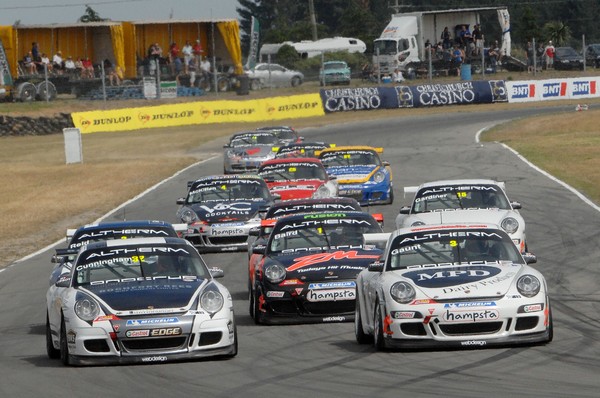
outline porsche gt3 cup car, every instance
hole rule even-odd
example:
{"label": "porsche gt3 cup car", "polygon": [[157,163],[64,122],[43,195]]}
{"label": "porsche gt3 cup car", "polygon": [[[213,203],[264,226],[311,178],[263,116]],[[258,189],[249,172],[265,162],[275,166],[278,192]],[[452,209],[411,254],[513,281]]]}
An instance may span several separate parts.
{"label": "porsche gt3 cup car", "polygon": [[497,224],[510,235],[513,241],[522,253],[527,251],[525,223],[518,210],[522,205],[518,202],[511,202],[505,194],[505,183],[487,179],[464,179],[460,180],[443,180],[425,183],[418,187],[405,187],[405,193],[416,193],[411,206],[402,207],[396,219],[396,229],[411,226],[445,223],[477,222]]}
{"label": "porsche gt3 cup car", "polygon": [[194,247],[182,238],[135,238],[124,240],[111,240],[84,245],[75,259],[71,272],[49,287],[47,294],[46,348],[49,358],[60,358],[65,365],[83,365],[121,363],[153,363],[213,356],[231,357],[237,355],[237,337],[232,298],[226,288],[213,279],[223,275],[222,270],[213,269],[214,277]]}
{"label": "porsche gt3 cup car", "polygon": [[357,281],[357,300],[355,320],[355,332],[358,343],[366,343],[373,339],[376,349],[394,348],[449,347],[477,348],[498,345],[543,343],[551,341],[553,336],[552,317],[546,282],[542,274],[527,264],[535,262],[537,257],[529,253],[521,255],[506,232],[491,224],[434,225],[406,228],[393,232],[389,237],[382,261],[375,262],[359,274]]}
{"label": "porsche gt3 cup car", "polygon": [[383,152],[383,148],[376,148],[365,146],[340,146],[342,147],[329,148],[320,152],[318,156],[330,175],[336,176],[339,186],[339,195],[354,198],[362,205],[373,204],[392,204],[394,196],[390,163],[381,161],[378,154]]}
{"label": "porsche gt3 cup car", "polygon": [[286,159],[275,159],[264,162],[258,169],[258,175],[264,179],[271,193],[279,195],[282,200],[313,198],[325,198],[338,196],[338,184],[334,177],[330,177],[322,164],[318,159],[312,158],[290,158]]}
{"label": "porsche gt3 cup car", "polygon": [[308,157],[313,158],[317,157],[316,152],[321,151],[327,148],[335,147],[335,144],[328,144],[324,142],[302,142],[300,143],[295,143],[284,145],[280,147],[275,147],[272,149],[276,152],[275,154],[275,158],[287,158],[292,157],[296,158],[301,157]]}
{"label": "porsche gt3 cup car", "polygon": [[50,284],[53,285],[61,274],[70,272],[71,266],[70,260],[74,259],[80,248],[84,245],[94,242],[115,239],[129,239],[137,237],[178,237],[187,228],[187,224],[172,224],[162,221],[144,220],[130,221],[114,221],[89,224],[76,229],[68,229],[66,234],[67,244],[67,248],[57,248],[55,254],[52,258],[52,262],[56,264],[50,278]]}
{"label": "porsche gt3 cup car", "polygon": [[251,228],[260,226],[261,212],[265,212],[273,204],[274,199],[263,179],[254,175],[230,175],[220,176],[216,175],[202,178],[190,183],[190,187],[186,198],[178,198],[177,204],[182,205],[177,212],[177,217],[187,224],[187,230],[183,232],[182,236],[192,242],[200,252],[246,250],[249,232]]}
{"label": "porsche gt3 cup car", "polygon": [[264,131],[274,133],[280,142],[284,145],[296,143],[301,143],[304,139],[304,137],[298,135],[297,131],[293,128],[289,126],[269,126],[257,128],[257,131]]}
{"label": "porsche gt3 cup car", "polygon": [[370,214],[362,212],[324,212],[288,216],[277,220],[269,237],[266,247],[256,246],[252,252],[263,256],[250,278],[250,313],[256,323],[295,323],[338,322],[350,320],[354,314],[355,280],[357,273],[381,255],[381,250],[363,244],[362,233],[379,233],[382,229]]}
{"label": "porsche gt3 cup car", "polygon": [[232,173],[255,172],[262,162],[272,159],[276,156],[272,148],[282,145],[282,141],[279,140],[274,133],[266,131],[252,131],[234,134],[230,139],[230,142],[224,146],[224,174]]}

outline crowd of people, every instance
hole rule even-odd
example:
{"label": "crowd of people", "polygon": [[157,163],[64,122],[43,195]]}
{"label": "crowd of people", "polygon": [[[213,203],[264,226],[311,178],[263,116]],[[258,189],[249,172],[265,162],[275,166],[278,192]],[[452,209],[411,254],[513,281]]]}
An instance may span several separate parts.
{"label": "crowd of people", "polygon": [[534,46],[531,41],[527,41],[526,52],[527,62],[527,66],[528,74],[532,72],[537,68],[538,70],[547,69],[552,69],[554,66],[554,62],[555,48],[551,40],[546,43],[545,45],[542,41],[538,43],[538,47],[534,49]]}

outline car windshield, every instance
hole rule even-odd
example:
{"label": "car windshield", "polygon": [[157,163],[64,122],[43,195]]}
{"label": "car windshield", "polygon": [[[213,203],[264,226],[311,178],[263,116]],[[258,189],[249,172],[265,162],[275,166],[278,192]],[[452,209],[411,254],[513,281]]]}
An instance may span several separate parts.
{"label": "car windshield", "polygon": [[340,69],[344,69],[347,67],[345,63],[341,62],[337,62],[333,63],[328,63],[324,64],[324,69],[327,70]]}
{"label": "car windshield", "polygon": [[200,256],[188,247],[182,246],[169,246],[159,247],[153,247],[117,248],[104,248],[89,250],[81,254],[74,268],[74,282],[76,286],[95,285],[114,283],[119,283],[159,279],[167,280],[180,279],[189,281],[209,278],[210,275],[206,266]]}
{"label": "car windshield", "polygon": [[208,201],[231,201],[244,199],[249,200],[270,200],[270,195],[269,191],[264,181],[257,179],[251,180],[237,180],[213,181],[203,182],[192,186],[187,196],[186,203],[191,204],[196,203],[200,203]]}
{"label": "car windshield", "polygon": [[576,56],[578,55],[576,51],[573,48],[567,47],[563,48],[557,48],[556,50],[556,54],[559,56]]}
{"label": "car windshield", "polygon": [[381,162],[376,152],[371,150],[349,150],[347,151],[335,151],[322,153],[320,158],[322,162],[326,167],[333,166],[349,166],[372,165],[381,165]]}
{"label": "car windshield", "polygon": [[270,164],[264,165],[259,169],[258,173],[266,182],[273,181],[301,180],[312,179],[317,179],[323,181],[327,180],[327,175],[322,165],[318,163],[311,163],[289,162],[291,163]]}
{"label": "car windshield", "polygon": [[294,131],[286,128],[276,128],[272,129],[265,129],[263,130],[268,131],[274,134],[278,139],[283,140],[294,140],[296,139],[296,135]]}
{"label": "car windshield", "polygon": [[412,213],[419,213],[457,209],[479,209],[486,208],[511,209],[510,204],[504,193],[500,187],[496,185],[472,185],[458,186],[439,186],[423,188],[417,194],[414,199]]}
{"label": "car windshield", "polygon": [[317,213],[313,215],[306,215],[303,219],[285,220],[275,225],[269,245],[270,254],[283,255],[299,252],[320,252],[332,249],[345,248],[363,248],[363,233],[381,233],[381,228],[372,217],[358,217],[354,218],[344,217],[337,218],[329,216],[325,213]]}
{"label": "car windshield", "polygon": [[273,134],[245,134],[247,135],[237,136],[232,138],[230,143],[230,147],[254,146],[259,145],[275,145],[278,141],[277,137]]}
{"label": "car windshield", "polygon": [[391,242],[387,264],[389,269],[401,269],[405,268],[455,264],[479,262],[491,262],[495,263],[507,261],[512,263],[523,264],[524,262],[515,245],[507,235],[494,231],[472,230],[459,232],[449,231],[440,232],[431,231],[400,235]]}
{"label": "car windshield", "polygon": [[309,144],[305,145],[290,145],[284,146],[279,148],[277,152],[276,157],[280,158],[287,157],[315,157],[315,152],[320,151],[328,147],[327,145],[323,144]]}
{"label": "car windshield", "polygon": [[374,43],[374,53],[376,54],[378,49],[380,55],[392,54],[396,54],[398,50],[397,49],[397,41],[393,40],[376,40]]}
{"label": "car windshield", "polygon": [[130,239],[138,237],[178,237],[172,227],[161,227],[157,226],[139,227],[127,226],[129,227],[113,227],[86,229],[78,230],[69,243],[69,248],[73,248],[80,247],[85,244],[112,239]]}

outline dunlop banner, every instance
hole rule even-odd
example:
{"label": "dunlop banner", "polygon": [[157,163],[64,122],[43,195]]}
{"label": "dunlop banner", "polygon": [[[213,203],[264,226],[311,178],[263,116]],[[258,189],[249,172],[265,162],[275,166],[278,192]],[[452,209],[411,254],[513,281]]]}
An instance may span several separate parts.
{"label": "dunlop banner", "polygon": [[284,97],[277,97],[247,101],[231,101],[227,100],[219,101],[193,102],[149,107],[73,113],[72,118],[74,125],[84,133],[120,131],[161,127],[167,127],[198,124],[229,123],[234,122],[255,122],[317,116],[324,115],[323,106],[319,94],[308,94],[303,95]]}

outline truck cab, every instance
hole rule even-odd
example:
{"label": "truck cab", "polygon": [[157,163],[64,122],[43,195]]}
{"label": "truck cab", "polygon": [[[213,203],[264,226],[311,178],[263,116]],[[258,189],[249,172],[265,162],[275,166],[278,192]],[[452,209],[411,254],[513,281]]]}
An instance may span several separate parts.
{"label": "truck cab", "polygon": [[390,74],[397,68],[403,70],[406,65],[411,62],[417,62],[420,60],[419,55],[419,49],[417,39],[418,29],[417,18],[414,16],[394,16],[382,33],[380,37],[374,41],[374,46],[373,65],[379,64],[380,72]]}

